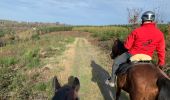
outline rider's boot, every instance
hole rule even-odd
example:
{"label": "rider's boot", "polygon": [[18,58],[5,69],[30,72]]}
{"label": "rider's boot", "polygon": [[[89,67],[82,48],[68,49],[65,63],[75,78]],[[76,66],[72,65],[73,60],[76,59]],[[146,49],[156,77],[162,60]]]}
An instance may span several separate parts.
{"label": "rider's boot", "polygon": [[115,87],[116,83],[116,76],[115,78],[111,77],[109,78],[105,81],[105,84],[110,86],[111,87]]}

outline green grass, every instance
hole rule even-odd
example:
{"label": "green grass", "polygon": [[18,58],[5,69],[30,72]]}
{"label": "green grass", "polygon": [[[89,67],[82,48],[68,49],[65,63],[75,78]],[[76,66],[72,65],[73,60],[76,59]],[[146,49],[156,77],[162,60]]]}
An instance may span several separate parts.
{"label": "green grass", "polygon": [[38,48],[34,48],[31,50],[27,50],[29,51],[25,52],[24,56],[25,64],[29,66],[27,67],[33,68],[34,67],[38,67],[40,64],[39,49]]}
{"label": "green grass", "polygon": [[35,84],[34,89],[38,91],[46,91],[47,87],[48,87],[46,83],[42,82]]}
{"label": "green grass", "polygon": [[3,67],[4,65],[4,67],[16,64],[17,62],[16,58],[12,57],[1,57],[0,60],[0,66]]}
{"label": "green grass", "polygon": [[40,35],[37,33],[35,33],[30,37],[34,40],[39,40],[40,39]]}

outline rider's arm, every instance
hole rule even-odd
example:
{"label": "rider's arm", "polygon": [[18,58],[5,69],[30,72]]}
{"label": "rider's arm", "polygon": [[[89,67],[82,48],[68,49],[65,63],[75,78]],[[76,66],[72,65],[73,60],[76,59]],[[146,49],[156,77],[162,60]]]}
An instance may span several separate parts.
{"label": "rider's arm", "polygon": [[161,37],[161,38],[156,48],[159,60],[158,64],[161,66],[163,66],[165,63],[165,42],[164,37],[162,32]]}
{"label": "rider's arm", "polygon": [[132,46],[136,37],[136,31],[133,31],[133,32],[129,34],[124,44],[125,48],[129,50]]}

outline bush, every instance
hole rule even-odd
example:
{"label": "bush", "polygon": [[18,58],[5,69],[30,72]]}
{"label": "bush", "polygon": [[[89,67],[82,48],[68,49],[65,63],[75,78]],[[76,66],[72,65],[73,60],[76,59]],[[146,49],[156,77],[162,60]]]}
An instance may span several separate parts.
{"label": "bush", "polygon": [[34,34],[30,37],[34,40],[39,40],[40,38],[39,34],[37,33]]}
{"label": "bush", "polygon": [[1,28],[0,33],[0,37],[2,37],[6,34],[5,33]]}
{"label": "bush", "polygon": [[16,58],[12,57],[1,57],[0,60],[0,66],[3,67],[1,66],[7,67],[11,65],[13,65],[17,63],[18,61]]}
{"label": "bush", "polygon": [[0,98],[3,99],[1,98],[7,99],[9,95],[9,91],[11,91],[11,88],[9,86],[12,84],[13,80],[14,76],[15,78],[16,72],[14,70],[13,71],[11,67],[0,67]]}
{"label": "bush", "polygon": [[75,38],[71,37],[69,37],[65,39],[66,44],[67,43],[71,43],[74,42]]}
{"label": "bush", "polygon": [[47,85],[43,82],[39,82],[41,83],[37,83],[34,87],[36,90],[41,91],[46,91]]}
{"label": "bush", "polygon": [[71,31],[72,29],[72,27],[70,26],[58,26],[54,27],[42,27],[37,30],[38,35],[39,34],[43,34],[52,32],[65,31]]}
{"label": "bush", "polygon": [[159,24],[158,26],[159,28],[164,34],[166,37],[168,34],[168,25],[164,24]]}
{"label": "bush", "polygon": [[36,67],[38,67],[40,63],[39,50],[40,49],[32,49],[34,50],[30,50],[25,53],[24,58],[26,66],[27,66],[31,68]]}
{"label": "bush", "polygon": [[16,32],[11,29],[0,29],[0,37],[2,37],[6,34],[10,34],[11,35],[16,34],[14,33]]}

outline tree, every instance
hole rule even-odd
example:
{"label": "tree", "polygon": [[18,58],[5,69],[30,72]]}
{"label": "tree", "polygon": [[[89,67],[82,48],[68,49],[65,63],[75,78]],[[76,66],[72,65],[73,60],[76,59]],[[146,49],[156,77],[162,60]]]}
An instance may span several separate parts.
{"label": "tree", "polygon": [[153,11],[155,12],[156,20],[155,18],[156,23],[164,23],[165,15],[160,7],[157,7],[156,9],[155,7]]}
{"label": "tree", "polygon": [[131,24],[132,24],[133,28],[136,28],[139,22],[139,20],[142,10],[142,8],[131,8],[133,9],[127,8],[128,16],[128,23]]}

